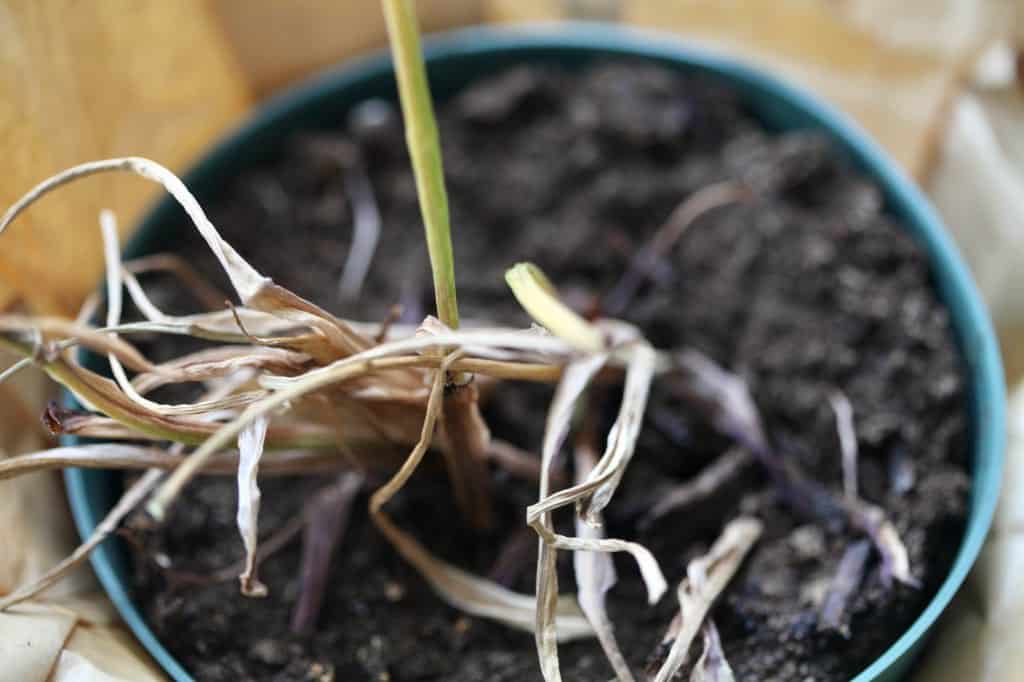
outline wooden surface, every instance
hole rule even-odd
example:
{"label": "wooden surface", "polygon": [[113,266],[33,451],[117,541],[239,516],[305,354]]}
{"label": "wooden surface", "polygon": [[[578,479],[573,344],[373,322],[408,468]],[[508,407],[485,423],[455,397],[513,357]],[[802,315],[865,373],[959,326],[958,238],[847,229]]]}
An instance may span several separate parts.
{"label": "wooden surface", "polygon": [[[320,0],[211,0],[215,13],[219,18],[228,41],[236,52],[251,85],[257,93],[264,94],[347,57],[383,47],[386,42],[386,31],[378,0],[343,0],[332,2]],[[480,0],[420,0],[416,3],[423,30],[430,32],[479,22],[481,6]]]}
{"label": "wooden surface", "polygon": [[[0,205],[7,206],[38,181],[73,164],[111,156],[144,154],[174,168],[182,168],[246,110],[250,99],[247,84],[215,21],[199,3],[158,0],[103,0],[99,2],[76,2],[72,0],[9,0],[0,4],[0,146],[5,152],[3,177],[0,181]],[[0,243],[0,308],[18,294],[39,310],[70,312],[95,285],[101,274],[98,210],[106,207],[116,211],[125,232],[135,223],[140,211],[155,194],[155,188],[127,176],[107,176],[90,179],[42,202],[12,226]]]}

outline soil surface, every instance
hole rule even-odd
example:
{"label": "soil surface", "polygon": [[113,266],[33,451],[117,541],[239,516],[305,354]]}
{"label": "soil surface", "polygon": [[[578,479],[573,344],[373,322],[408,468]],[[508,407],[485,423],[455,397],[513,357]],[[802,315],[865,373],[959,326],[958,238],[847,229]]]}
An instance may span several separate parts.
{"label": "soil surface", "polygon": [[[766,532],[713,612],[726,655],[740,681],[848,681],[905,630],[945,577],[962,537],[969,484],[963,367],[921,249],[884,212],[879,190],[816,134],[767,132],[729,91],[709,82],[640,64],[609,62],[576,74],[548,68],[521,68],[481,81],[439,109],[450,194],[462,317],[511,324],[528,323],[502,281],[506,266],[531,259],[583,310],[593,310],[620,279],[634,254],[684,199],[711,184],[728,181],[748,187],[751,197],[705,212],[656,266],[623,317],[639,325],[658,348],[696,348],[747,379],[775,444],[789,462],[839,495],[842,489],[839,441],[828,395],[841,390],[852,403],[860,454],[859,481],[862,497],[885,508],[907,547],[920,588],[884,587],[875,553],[848,607],[850,637],[818,629],[820,602],[846,548],[863,537],[850,527],[797,513],[755,464],[729,480],[710,498],[647,525],[640,520],[665,491],[699,472],[731,447],[700,414],[656,382],[638,452],[606,518],[611,536],[637,539],[653,550],[673,586],[691,559],[706,550],[726,522],[744,512],[764,520]],[[367,491],[362,492],[331,569],[324,611],[314,634],[300,637],[288,629],[299,588],[299,538],[266,561],[260,573],[271,594],[261,601],[240,597],[237,581],[181,588],[151,557],[176,571],[211,573],[240,559],[233,480],[205,478],[192,486],[164,529],[139,536],[135,591],[156,634],[198,680],[376,680],[515,681],[540,679],[532,636],[461,614],[440,601],[375,530],[365,514]],[[235,179],[211,214],[226,238],[264,274],[344,317],[379,321],[399,301],[411,322],[432,311],[428,263],[399,117],[391,106],[375,101],[315,139],[295,138],[276,160]],[[389,505],[394,518],[441,557],[487,575],[507,542],[527,549],[500,570],[504,581],[532,593],[535,543],[522,537],[525,506],[536,498],[536,487],[493,469],[496,525],[485,533],[463,527],[444,477],[426,470]],[[331,150],[340,140],[357,145],[383,216],[382,237],[359,303],[346,302],[337,289],[352,233],[351,205]],[[677,607],[672,589],[656,607],[647,607],[635,566],[620,557],[609,607],[620,643],[638,674],[649,661]],[[551,388],[504,384],[485,410],[494,435],[536,452]],[[299,514],[308,497],[330,479],[264,479],[261,531],[265,537]],[[595,641],[561,646],[563,672],[568,680],[607,680],[613,675]],[[192,231],[184,229],[177,250],[220,283],[215,263]],[[158,282],[153,297],[170,310],[196,310],[193,301]],[[575,589],[567,553],[560,568],[563,591]]]}

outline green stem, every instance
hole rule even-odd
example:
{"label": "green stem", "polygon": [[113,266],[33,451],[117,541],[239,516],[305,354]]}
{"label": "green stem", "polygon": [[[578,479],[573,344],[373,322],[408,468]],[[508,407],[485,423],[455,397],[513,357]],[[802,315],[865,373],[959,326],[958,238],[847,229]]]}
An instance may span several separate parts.
{"label": "green stem", "polygon": [[454,275],[454,264],[447,196],[445,186],[438,131],[421,51],[416,14],[411,0],[382,0],[396,73],[408,147],[412,162],[431,264],[438,316],[451,329],[459,328],[459,320]]}

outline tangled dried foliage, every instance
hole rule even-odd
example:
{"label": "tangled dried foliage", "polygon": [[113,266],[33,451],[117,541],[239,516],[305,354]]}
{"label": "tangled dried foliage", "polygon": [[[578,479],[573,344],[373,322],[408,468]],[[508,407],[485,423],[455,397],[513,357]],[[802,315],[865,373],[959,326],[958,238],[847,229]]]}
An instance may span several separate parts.
{"label": "tangled dried foliage", "polygon": [[[458,332],[430,317],[417,328],[393,328],[381,336],[379,325],[343,321],[262,276],[225,242],[180,180],[155,162],[133,157],[80,165],[39,185],[0,220],[1,231],[32,202],[58,186],[95,172],[128,171],[161,183],[186,210],[228,274],[241,305],[179,317],[163,313],[151,302],[138,278],[148,262],[121,263],[112,215],[101,219],[107,265],[106,324],[12,315],[0,316],[0,342],[25,358],[3,375],[35,364],[77,397],[84,411],[50,407],[45,415],[53,432],[155,443],[149,446],[112,443],[61,447],[0,462],[0,479],[65,466],[148,470],[80,549],[39,581],[3,598],[4,609],[39,592],[78,563],[131,512],[143,504],[154,519],[162,520],[184,486],[198,473],[236,474],[239,488],[238,524],[247,555],[240,578],[245,595],[266,594],[256,576],[259,498],[258,473],[353,471],[390,466],[397,451],[412,449],[404,462],[370,500],[371,517],[400,554],[422,573],[440,596],[461,610],[534,632],[545,680],[560,680],[556,642],[597,635],[619,679],[634,679],[617,645],[603,602],[615,579],[608,552],[627,552],[635,559],[652,604],[662,596],[667,584],[653,555],[637,543],[603,536],[600,513],[609,504],[635,450],[651,381],[664,374],[712,414],[712,421],[782,476],[744,383],[693,352],[667,353],[654,350],[633,327],[615,319],[584,320],[559,300],[556,290],[536,267],[520,263],[506,274],[511,291],[540,326],[524,329],[476,326]],[[405,484],[432,445],[454,462],[467,457],[466,440],[438,427],[447,391],[460,390],[450,382],[469,373],[497,382],[511,380],[557,382],[542,443],[539,473],[518,465],[519,475],[539,475],[539,500],[525,514],[540,540],[536,596],[525,595],[441,561],[388,518],[384,506]],[[551,464],[569,434],[580,399],[592,385],[624,380],[622,402],[602,454],[591,444],[577,446],[577,480],[570,486],[553,490]],[[702,570],[695,569],[679,591],[686,614],[683,640],[696,636],[711,605],[757,536],[755,520],[729,527]],[[890,524],[853,498],[840,505],[874,538],[894,578],[910,580]],[[165,363],[152,363],[129,340],[139,332],[191,336],[221,344]],[[555,559],[558,550],[573,551],[580,597],[558,593]],[[190,383],[206,387],[195,402],[171,405],[147,397],[160,387]],[[77,347],[105,355],[115,380],[98,375],[78,362]],[[576,536],[555,533],[552,514],[565,507],[576,508]],[[701,671],[725,661],[709,624]],[[120,320],[124,290],[144,319],[133,323]],[[658,675],[682,665],[680,643]],[[487,428],[480,419],[459,427],[474,438]],[[180,279],[189,287],[210,290],[190,272]],[[509,453],[497,443],[495,463],[509,462]],[[455,492],[459,490],[458,468],[449,466]],[[843,450],[847,470],[856,455]]]}
{"label": "tangled dried foliage", "polygon": [[[266,592],[256,576],[260,473],[369,469],[387,464],[389,451],[413,449],[391,480],[370,498],[374,522],[407,560],[419,569],[441,596],[464,611],[537,632],[547,678],[558,679],[556,641],[594,635],[593,621],[604,623],[594,607],[585,616],[571,595],[558,595],[553,559],[557,550],[586,551],[588,557],[624,550],[636,558],[654,601],[665,591],[665,581],[652,555],[636,543],[602,537],[594,530],[632,455],[651,378],[669,363],[626,324],[612,321],[585,322],[560,302],[553,288],[533,266],[517,265],[508,275],[514,294],[545,328],[517,329],[482,327],[456,332],[431,317],[416,329],[391,329],[386,341],[376,338],[380,329],[339,319],[262,276],[225,242],[180,180],[154,161],[131,157],[81,165],[41,183],[0,220],[1,231],[36,200],[61,185],[94,173],[126,171],[160,183],[179,201],[225,269],[240,301],[239,307],[184,316],[165,315],[149,298],[138,277],[152,262],[121,263],[113,215],[105,212],[100,221],[107,265],[106,317],[103,326],[88,323],[88,309],[75,322],[13,315],[0,317],[1,343],[25,357],[4,376],[34,363],[77,397],[84,410],[48,408],[45,421],[55,433],[100,436],[108,440],[153,441],[151,446],[111,443],[60,447],[3,461],[0,478],[65,466],[148,470],[86,543],[70,558],[38,582],[4,598],[4,608],[34,595],[78,562],[140,504],[157,520],[163,519],[183,487],[199,472],[237,475],[239,491],[238,525],[247,556],[240,577],[243,593],[256,597]],[[456,428],[435,429],[453,379],[468,372],[497,380],[559,381],[543,449],[539,500],[527,515],[542,541],[537,600],[445,563],[394,524],[383,510],[388,500],[403,487],[431,445],[456,461],[467,456],[465,440],[487,430],[480,417]],[[604,452],[574,487],[551,492],[548,465],[567,434],[576,400],[596,377],[624,375],[627,383],[620,414]],[[191,336],[222,344],[160,364],[151,362],[129,339],[140,332]],[[186,383],[205,386],[205,394],[194,402],[170,405],[148,398],[157,388]],[[549,519],[554,509],[578,505],[582,531],[577,538],[555,534]],[[107,356],[113,381],[83,366],[75,351],[81,347]],[[144,320],[121,321],[124,290]],[[190,288],[211,289],[193,273],[169,268]],[[332,407],[326,420],[312,406],[325,402]]]}
{"label": "tangled dried foliage", "polygon": [[[306,631],[315,619],[334,539],[344,526],[348,505],[372,468],[391,475],[370,497],[369,513],[377,528],[441,597],[458,609],[534,633],[544,679],[559,681],[558,642],[596,635],[619,681],[634,680],[605,609],[605,595],[617,581],[610,553],[627,552],[635,561],[652,605],[668,590],[655,556],[634,541],[605,537],[601,522],[635,451],[652,381],[664,377],[738,444],[730,458],[649,511],[649,520],[710,493],[754,456],[796,504],[815,499],[815,509],[837,510],[868,535],[882,556],[886,576],[913,583],[903,545],[882,512],[856,497],[856,446],[849,403],[835,398],[848,491],[842,502],[790,470],[772,448],[745,383],[694,351],[655,351],[635,327],[616,319],[585,320],[560,300],[555,288],[535,265],[517,264],[505,274],[511,292],[538,325],[527,329],[459,324],[447,206],[438,139],[410,0],[382,0],[393,49],[409,147],[425,226],[440,320],[428,316],[418,327],[363,323],[340,319],[263,276],[224,240],[181,180],[160,164],[135,156],[76,165],[40,183],[0,217],[0,233],[38,199],[67,183],[96,173],[128,172],[158,183],[180,204],[225,271],[240,303],[217,310],[224,297],[180,259],[160,255],[122,264],[114,216],[105,211],[100,218],[106,265],[106,318],[102,327],[91,323],[100,298],[91,296],[75,320],[0,315],[0,342],[23,358],[0,374],[0,381],[34,364],[75,396],[84,410],[48,407],[43,419],[53,432],[151,444],[108,443],[61,447],[0,461],[0,480],[40,470],[70,466],[145,470],[81,547],[42,578],[0,599],[0,610],[32,597],[73,568],[139,506],[160,522],[188,483],[199,473],[235,475],[238,487],[237,523],[246,554],[238,569],[242,593],[253,598],[267,594],[256,573],[260,562],[282,539],[258,548],[259,474],[331,472],[339,477],[308,507],[306,523],[288,525],[288,538],[305,524],[304,591],[292,627]],[[535,596],[517,593],[491,579],[447,564],[390,519],[385,505],[404,487],[431,447],[441,452],[456,500],[467,524],[487,525],[489,500],[487,461],[539,482],[538,501],[527,509],[526,521],[539,538]],[[692,680],[733,679],[709,611],[761,533],[760,521],[743,517],[730,523],[708,554],[691,562],[676,594],[681,608],[666,637],[667,656],[652,676],[669,680],[683,667],[692,640],[703,630],[704,652],[692,669]],[[491,438],[478,402],[501,399],[500,381],[557,382],[538,460]],[[638,290],[648,261],[671,248],[695,217],[715,207],[748,198],[747,189],[726,184],[709,187],[683,202],[609,297],[604,311],[620,316]],[[347,296],[357,296],[378,241],[380,216],[361,162],[349,148],[333,149],[353,202],[358,233],[339,285]],[[585,429],[575,446],[575,481],[568,487],[553,465],[586,401],[581,399],[610,381],[623,383],[621,403],[601,453],[593,429]],[[187,316],[165,314],[148,296],[139,276],[155,270],[171,273],[209,309]],[[154,364],[129,340],[140,333],[189,336],[219,345]],[[836,581],[829,618],[837,624],[866,550],[860,545],[848,571]],[[559,593],[555,558],[560,550],[572,551],[579,596]],[[174,384],[199,384],[205,390],[192,403],[168,404],[152,399],[157,390]],[[83,366],[75,351],[82,347],[107,358],[113,381]],[[575,510],[575,536],[556,533],[553,515],[567,506]],[[143,319],[122,321],[124,291]],[[221,573],[180,579],[223,581]]]}

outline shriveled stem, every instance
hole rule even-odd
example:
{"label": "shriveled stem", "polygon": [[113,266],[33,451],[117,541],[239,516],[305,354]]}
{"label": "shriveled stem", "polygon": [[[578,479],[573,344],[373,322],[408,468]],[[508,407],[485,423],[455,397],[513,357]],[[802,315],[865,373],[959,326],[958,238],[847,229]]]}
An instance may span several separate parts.
{"label": "shriveled stem", "polygon": [[848,606],[862,580],[867,560],[872,546],[868,540],[861,540],[847,546],[841,559],[821,607],[818,622],[818,629],[838,632],[848,639],[850,635]]}
{"label": "shriveled stem", "polygon": [[717,459],[702,470],[692,479],[671,488],[649,510],[639,523],[642,528],[650,527],[654,522],[667,515],[710,497],[720,490],[724,484],[734,478],[749,465],[754,459],[748,450],[741,448],[733,448],[720,455]]}

